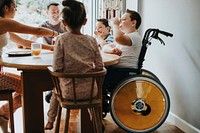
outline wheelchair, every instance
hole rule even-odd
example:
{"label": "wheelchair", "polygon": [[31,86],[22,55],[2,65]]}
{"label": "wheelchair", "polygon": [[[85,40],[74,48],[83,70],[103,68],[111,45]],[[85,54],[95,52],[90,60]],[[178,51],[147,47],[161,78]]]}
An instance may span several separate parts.
{"label": "wheelchair", "polygon": [[142,41],[142,46],[141,51],[139,57],[138,65],[138,69],[128,69],[124,71],[129,71],[130,74],[116,85],[116,87],[112,90],[103,90],[103,94],[102,107],[103,105],[102,112],[102,116],[104,119],[109,111],[112,118],[117,125],[123,129],[128,132],[139,133],[151,132],[155,130],[163,124],[167,117],[170,109],[170,98],[168,93],[166,89],[161,82],[157,76],[150,71],[145,69],[142,69],[143,63],[147,49],[151,44],[151,40],[154,39],[159,40],[161,44],[165,45],[164,41],[159,37],[159,34],[171,37],[173,36],[173,34],[157,29],[151,28],[146,31]]}

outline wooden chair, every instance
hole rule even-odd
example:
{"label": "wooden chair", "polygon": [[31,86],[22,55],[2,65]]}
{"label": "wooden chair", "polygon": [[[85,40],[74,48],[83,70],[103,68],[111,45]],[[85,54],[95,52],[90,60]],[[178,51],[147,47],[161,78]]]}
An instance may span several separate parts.
{"label": "wooden chair", "polygon": [[[95,133],[102,133],[102,109],[102,86],[105,74],[106,74],[106,69],[104,68],[103,70],[96,72],[90,72],[82,74],[78,73],[71,74],[67,73],[63,73],[55,72],[52,71],[52,67],[48,67],[48,69],[50,73],[54,84],[56,88],[57,93],[56,97],[59,102],[58,112],[57,116],[57,120],[55,132],[58,133],[59,133],[60,121],[61,114],[62,108],[66,108],[67,109],[66,112],[65,127],[64,132],[66,133],[68,132],[68,128],[70,116],[70,110],[73,109],[90,109],[90,111],[92,115],[92,120]],[[91,78],[91,89],[90,98],[87,99],[89,100],[77,100],[76,98],[76,94],[75,79],[80,79],[83,78]],[[59,80],[60,77],[64,78],[68,78],[72,79],[73,86],[74,98],[73,100],[68,100],[64,98],[63,98],[60,87]],[[94,97],[92,96],[95,83],[95,81],[96,81],[98,88],[98,93],[96,97]]]}
{"label": "wooden chair", "polygon": [[11,90],[0,90],[0,101],[8,100],[9,104],[10,118],[11,129],[11,133],[14,133],[14,123],[13,108],[13,102],[12,93],[15,91]]}

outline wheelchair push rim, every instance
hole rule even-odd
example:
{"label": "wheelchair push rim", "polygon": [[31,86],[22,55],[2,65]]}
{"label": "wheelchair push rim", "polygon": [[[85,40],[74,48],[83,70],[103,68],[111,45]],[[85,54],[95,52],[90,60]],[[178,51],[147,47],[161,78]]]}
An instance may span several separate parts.
{"label": "wheelchair push rim", "polygon": [[141,76],[137,76],[130,78],[129,78],[121,82],[122,83],[118,85],[113,93],[111,100],[110,108],[110,112],[113,119],[118,126],[125,130],[129,132],[141,133],[148,132],[155,130],[163,124],[167,117],[169,112],[170,105],[170,101],[169,96],[164,86],[159,82],[153,78],[148,76],[140,75]]}

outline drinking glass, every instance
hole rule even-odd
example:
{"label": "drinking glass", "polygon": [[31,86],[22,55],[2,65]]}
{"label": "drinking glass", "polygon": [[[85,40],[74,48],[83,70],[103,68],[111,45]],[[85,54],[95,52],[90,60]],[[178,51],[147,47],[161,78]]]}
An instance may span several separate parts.
{"label": "drinking glass", "polygon": [[42,47],[42,44],[38,43],[32,43],[31,46],[32,55],[36,57],[40,55]]}

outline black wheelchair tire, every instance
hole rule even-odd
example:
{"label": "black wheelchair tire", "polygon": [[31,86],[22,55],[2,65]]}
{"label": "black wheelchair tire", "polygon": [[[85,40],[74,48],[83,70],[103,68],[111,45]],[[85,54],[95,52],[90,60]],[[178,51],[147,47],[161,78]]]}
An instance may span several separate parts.
{"label": "black wheelchair tire", "polygon": [[[141,75],[137,75],[135,76],[129,77],[121,82],[120,83],[112,94],[110,105],[110,112],[111,116],[117,125],[123,129],[128,132],[139,133],[143,133],[150,132],[155,130],[163,124],[167,117],[170,109],[170,99],[167,91],[163,85],[157,80],[153,77],[151,76]],[[140,82],[145,84],[144,85],[148,84],[149,86],[153,88],[154,89],[150,89],[153,93],[154,91],[157,96],[158,94],[158,99],[159,99],[157,104],[161,106],[155,107],[158,105],[153,105],[152,102],[154,102],[155,101],[149,101],[147,102],[151,102],[149,105],[151,106],[151,112],[146,116],[142,116],[142,115],[132,111],[131,108],[129,111],[129,107],[123,112],[122,108],[123,104],[126,105],[131,101],[126,100],[128,96],[127,95],[130,95],[129,91],[132,92],[136,91],[131,88],[130,90],[129,87],[125,88],[127,85],[131,85],[132,84],[139,82],[138,83]],[[155,115],[158,120],[159,121],[151,119],[151,117],[154,116],[153,112],[154,114],[155,111]],[[149,125],[145,123],[149,123],[150,119],[154,122],[150,125]],[[155,98],[148,98],[154,100],[158,100]],[[128,111],[130,116],[126,115],[126,111],[127,113]],[[127,91],[127,94],[125,93],[125,95],[123,94],[124,92],[123,91]],[[152,96],[151,91],[148,96]],[[142,123],[143,124],[145,125],[141,128],[140,129]],[[159,113],[157,113],[156,110],[158,108]],[[145,89],[144,87],[143,91],[145,91],[149,89],[144,90]],[[118,105],[119,103],[120,101],[122,104]],[[125,121],[130,121],[130,124],[129,123]],[[120,116],[126,116],[125,118]],[[136,119],[137,117],[137,120],[133,120]],[[158,107],[162,106],[161,107],[161,108]],[[159,111],[159,110],[163,110],[161,111]],[[147,100],[149,99],[144,99]]]}
{"label": "black wheelchair tire", "polygon": [[144,75],[149,76],[160,82],[159,78],[153,73],[150,71],[145,69],[141,69],[141,75]]}

